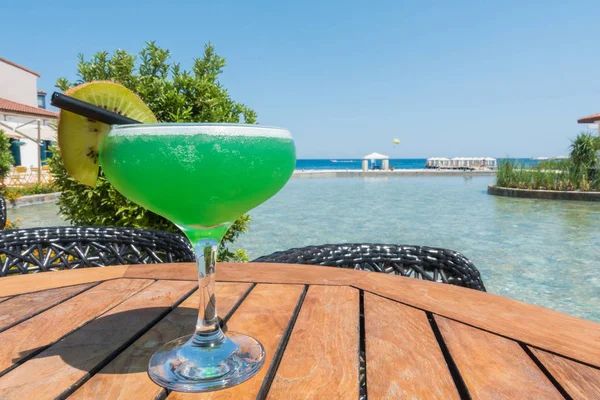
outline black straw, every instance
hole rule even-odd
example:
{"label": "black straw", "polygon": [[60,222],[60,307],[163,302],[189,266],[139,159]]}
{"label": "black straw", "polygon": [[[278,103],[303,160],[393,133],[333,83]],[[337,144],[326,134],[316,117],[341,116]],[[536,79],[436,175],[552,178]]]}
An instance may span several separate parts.
{"label": "black straw", "polygon": [[138,124],[142,123],[138,121],[108,110],[57,92],[54,92],[51,98],[51,105],[56,107],[88,118],[100,122],[110,125],[127,124]]}

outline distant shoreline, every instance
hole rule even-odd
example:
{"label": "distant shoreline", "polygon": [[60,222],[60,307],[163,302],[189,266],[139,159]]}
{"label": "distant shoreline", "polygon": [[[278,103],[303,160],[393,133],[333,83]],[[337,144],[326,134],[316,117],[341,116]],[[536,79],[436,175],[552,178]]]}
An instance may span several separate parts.
{"label": "distant shoreline", "polygon": [[358,169],[348,170],[301,170],[296,169],[292,176],[296,178],[310,178],[314,177],[318,178],[329,177],[390,177],[413,176],[496,176],[496,170],[478,170],[470,171],[448,170],[420,169],[397,169],[393,171],[363,171]]}

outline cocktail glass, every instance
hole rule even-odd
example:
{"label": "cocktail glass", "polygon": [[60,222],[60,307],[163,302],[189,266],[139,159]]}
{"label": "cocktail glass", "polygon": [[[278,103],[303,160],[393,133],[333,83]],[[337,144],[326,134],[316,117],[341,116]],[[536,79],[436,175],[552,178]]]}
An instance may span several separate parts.
{"label": "cocktail glass", "polygon": [[114,125],[101,143],[100,160],[105,176],[119,192],[136,203],[172,221],[187,235],[195,250],[197,264],[200,302],[195,333],[167,343],[154,354],[149,363],[149,375],[154,382],[171,390],[191,392],[211,391],[239,384],[257,373],[263,364],[265,355],[264,347],[255,339],[242,333],[222,332],[217,316],[215,292],[215,270],[218,244],[228,229],[241,215],[270,198],[282,188],[291,176],[295,163],[295,147],[289,132],[283,129],[250,125],[218,124],[141,124],[137,125]]}

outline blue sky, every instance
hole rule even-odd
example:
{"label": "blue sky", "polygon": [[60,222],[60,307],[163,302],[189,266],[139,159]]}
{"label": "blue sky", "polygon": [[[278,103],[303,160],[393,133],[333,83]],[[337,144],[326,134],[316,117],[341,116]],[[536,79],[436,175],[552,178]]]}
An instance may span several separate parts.
{"label": "blue sky", "polygon": [[[517,157],[566,155],[570,139],[588,127],[576,123],[577,118],[600,112],[600,54],[598,50],[600,2],[596,1],[352,1],[185,1],[37,1],[4,3],[1,13],[15,17],[3,18],[0,55],[43,74],[37,86],[51,93],[56,77],[75,79],[77,53],[90,57],[95,51],[121,48],[136,53],[149,39],[172,51],[173,60],[190,67],[193,58],[201,55],[204,44],[210,40],[229,63],[221,79],[234,98],[257,110],[260,123],[287,127],[294,134],[299,158],[326,158],[359,157],[376,150],[394,157],[472,156]],[[402,140],[400,146],[392,146],[394,137]]]}

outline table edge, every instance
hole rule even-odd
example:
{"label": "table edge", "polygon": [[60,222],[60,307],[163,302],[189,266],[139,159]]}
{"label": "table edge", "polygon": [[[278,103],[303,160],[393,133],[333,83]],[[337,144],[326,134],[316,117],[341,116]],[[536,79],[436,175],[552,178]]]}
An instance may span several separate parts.
{"label": "table edge", "polygon": [[[308,265],[264,263],[219,263],[217,270],[217,280],[223,282],[242,282],[259,283],[351,286],[407,305],[439,315],[567,357],[600,368],[600,324],[538,306],[480,291],[409,278],[379,273]],[[9,296],[67,286],[122,278],[170,280],[197,280],[195,263],[170,263],[114,266],[0,278],[0,296]],[[472,305],[458,309],[450,309],[438,300],[446,296],[454,296]],[[473,319],[470,312],[474,307],[495,308],[482,320]],[[524,319],[518,312],[524,308],[529,318]],[[511,329],[518,325],[520,330]]]}

